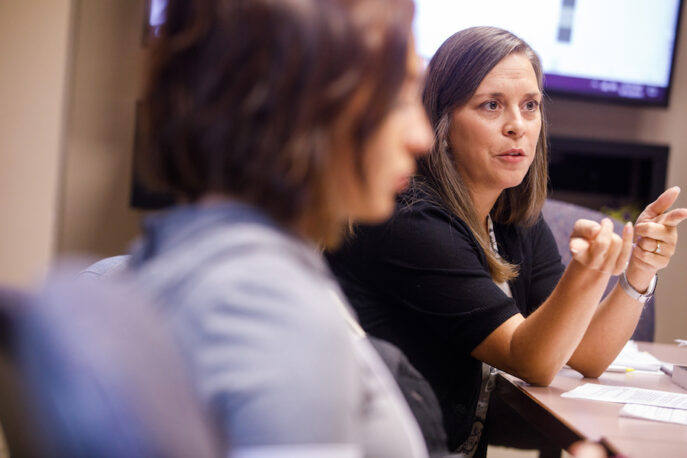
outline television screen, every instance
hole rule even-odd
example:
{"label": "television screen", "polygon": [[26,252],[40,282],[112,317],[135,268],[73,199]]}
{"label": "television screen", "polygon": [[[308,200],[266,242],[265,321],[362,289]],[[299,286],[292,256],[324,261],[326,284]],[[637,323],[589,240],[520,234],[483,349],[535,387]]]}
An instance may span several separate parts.
{"label": "television screen", "polygon": [[476,25],[489,25],[507,29],[527,41],[541,58],[545,74],[545,85],[548,93],[584,96],[597,98],[627,100],[650,105],[667,105],[682,0],[415,0],[416,10],[414,29],[419,53],[428,60],[444,40],[457,31]]}
{"label": "television screen", "polygon": [[146,28],[147,30],[144,34],[144,40],[149,37],[154,37],[158,35],[160,27],[162,26],[165,20],[165,12],[167,4],[167,0],[148,0],[146,3]]}

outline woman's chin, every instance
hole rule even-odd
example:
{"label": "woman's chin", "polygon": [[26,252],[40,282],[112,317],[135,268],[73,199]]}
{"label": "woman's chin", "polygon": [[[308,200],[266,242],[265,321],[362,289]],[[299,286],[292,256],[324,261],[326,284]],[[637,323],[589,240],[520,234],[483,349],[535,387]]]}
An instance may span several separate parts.
{"label": "woman's chin", "polygon": [[519,186],[523,181],[526,175],[526,171],[524,174],[517,174],[516,176],[512,176],[506,177],[502,180],[501,187],[503,190],[513,188]]}
{"label": "woman's chin", "polygon": [[395,206],[395,200],[391,200],[387,202],[374,202],[370,201],[366,208],[357,213],[353,218],[356,223],[368,224],[373,225],[382,223],[389,219],[393,213]]}
{"label": "woman's chin", "polygon": [[510,189],[514,188],[518,186],[522,183],[522,180],[514,182],[510,185],[503,188],[505,189],[503,190]]}

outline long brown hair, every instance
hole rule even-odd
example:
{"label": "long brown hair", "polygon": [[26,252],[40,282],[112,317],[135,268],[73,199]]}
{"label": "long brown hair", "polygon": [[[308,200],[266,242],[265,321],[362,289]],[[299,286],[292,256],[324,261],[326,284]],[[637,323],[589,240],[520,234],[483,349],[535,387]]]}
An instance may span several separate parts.
{"label": "long brown hair", "polygon": [[[389,113],[404,81],[413,8],[412,0],[169,0],[164,24],[152,45],[147,73],[147,90],[143,101],[146,143],[140,165],[145,183],[153,189],[166,190],[192,202],[211,192],[232,197],[259,207],[279,223],[327,246],[336,244],[343,229],[330,174],[341,160],[353,160],[363,182],[363,146]],[[347,139],[345,148],[341,146],[341,138]]]}
{"label": "long brown hair", "polygon": [[[499,258],[490,248],[489,237],[477,215],[470,195],[457,167],[449,141],[452,111],[468,102],[486,75],[505,57],[514,53],[522,53],[531,62],[537,78],[539,89],[543,91],[543,75],[539,58],[527,43],[508,31],[492,27],[473,27],[456,33],[444,42],[429,63],[423,97],[423,101],[435,133],[435,142],[429,155],[419,159],[419,174],[424,178],[418,181],[417,186],[423,186],[425,182],[448,209],[468,225],[486,255],[492,278],[496,281],[507,281],[517,277],[517,267]],[[518,186],[504,190],[499,197],[490,213],[493,220],[500,223],[530,225],[536,222],[546,198],[548,177],[547,172],[547,147],[546,124],[542,102],[541,107],[542,126],[537,144],[534,161],[524,179]]]}

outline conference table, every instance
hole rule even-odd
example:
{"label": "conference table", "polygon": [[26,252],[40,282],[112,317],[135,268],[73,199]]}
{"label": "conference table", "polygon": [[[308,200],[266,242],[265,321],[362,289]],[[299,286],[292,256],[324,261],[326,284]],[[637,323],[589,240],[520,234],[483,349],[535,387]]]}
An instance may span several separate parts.
{"label": "conference table", "polygon": [[[563,368],[548,387],[535,387],[505,373],[498,374],[495,394],[518,412],[523,419],[550,439],[557,446],[566,449],[575,441],[584,440],[599,442],[605,445],[609,452],[630,457],[687,457],[687,426],[632,418],[620,417],[619,412],[623,404],[560,397],[562,394],[586,383],[595,383],[612,386],[625,386],[683,393],[687,391],[672,383],[670,377],[663,373],[653,373],[638,371],[623,373],[607,372],[597,379],[588,379],[572,369]],[[687,347],[667,344],[638,342],[639,349],[650,353],[664,362],[683,365],[687,365]]]}

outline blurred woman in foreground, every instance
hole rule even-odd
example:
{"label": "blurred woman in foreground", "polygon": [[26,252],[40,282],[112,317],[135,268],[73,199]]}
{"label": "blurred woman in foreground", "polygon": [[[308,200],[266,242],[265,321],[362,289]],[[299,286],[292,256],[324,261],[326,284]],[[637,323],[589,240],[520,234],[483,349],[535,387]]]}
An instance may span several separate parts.
{"label": "blurred woman in foreground", "polygon": [[204,0],[169,0],[165,24],[153,46],[144,105],[147,123],[147,146],[144,157],[149,183],[175,193],[183,203],[146,221],[144,238],[133,254],[132,265],[142,284],[161,304],[191,362],[199,390],[238,457],[268,452],[293,456],[341,457],[358,456],[421,457],[427,455],[418,428],[391,377],[366,339],[356,334],[355,322],[317,247],[336,247],[348,221],[381,222],[393,212],[395,195],[414,171],[416,157],[431,146],[431,132],[419,96],[419,66],[410,35],[413,7],[411,0]]}

